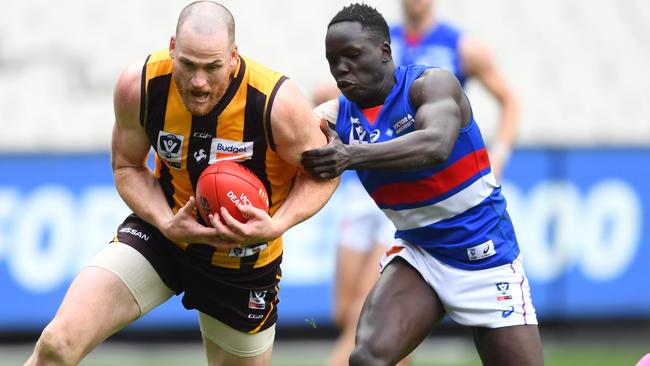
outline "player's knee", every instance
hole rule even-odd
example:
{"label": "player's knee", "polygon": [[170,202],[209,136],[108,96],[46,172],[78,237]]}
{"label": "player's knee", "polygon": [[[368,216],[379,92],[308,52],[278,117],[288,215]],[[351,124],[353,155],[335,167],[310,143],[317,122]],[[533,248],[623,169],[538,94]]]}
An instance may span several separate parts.
{"label": "player's knee", "polygon": [[349,361],[349,366],[389,366],[390,364],[388,361],[382,358],[379,352],[373,348],[370,344],[362,343],[357,343],[353,351],[350,356]]}
{"label": "player's knee", "polygon": [[36,348],[34,354],[36,361],[36,365],[44,364],[51,365],[75,365],[79,360],[79,352],[76,350],[72,341],[65,331],[48,326],[43,331],[36,345]]}

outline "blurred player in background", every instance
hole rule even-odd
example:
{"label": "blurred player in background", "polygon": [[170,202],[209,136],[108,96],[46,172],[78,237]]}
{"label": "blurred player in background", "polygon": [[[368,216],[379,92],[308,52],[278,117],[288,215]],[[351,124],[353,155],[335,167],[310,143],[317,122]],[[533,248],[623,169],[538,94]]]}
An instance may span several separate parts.
{"label": "blurred player in background", "polygon": [[[341,330],[330,356],[329,365],[334,366],[348,365],[348,359],[354,347],[354,339],[356,327],[363,303],[370,290],[379,277],[379,260],[393,241],[395,229],[393,224],[385,216],[368,195],[355,173],[346,171],[336,194],[341,196],[345,209],[338,212],[338,234],[336,262],[336,272],[334,284],[334,297],[333,318],[335,325]],[[313,102],[316,107],[339,96],[340,92],[334,82],[320,82],[313,90]],[[318,109],[314,110],[319,119],[324,117]],[[407,359],[399,364],[406,365]]]}
{"label": "blurred player in background", "polygon": [[[176,294],[184,292],[183,303],[187,309],[197,309],[209,365],[269,365],[275,332],[282,251],[281,235],[289,228],[311,216],[323,206],[335,189],[336,181],[316,180],[299,172],[300,154],[307,149],[323,146],[326,142],[306,99],[287,78],[237,53],[233,15],[223,6],[207,0],[189,4],[182,11],[168,49],[152,53],[147,59],[124,71],[117,81],[114,94],[115,123],[112,140],[112,154],[115,183],[120,195],[134,212],[121,225],[114,240],[81,271],[71,285],[57,313],[41,334],[27,365],[74,365],[105,339]],[[194,189],[200,173],[210,164],[221,159],[237,160],[254,172],[265,185],[270,199],[270,214],[250,206],[240,206],[240,211],[251,218],[245,223],[238,222],[223,208],[212,216],[210,224],[197,219]],[[146,159],[152,146],[156,152],[155,174],[146,166]]]}
{"label": "blurred player in background", "polygon": [[359,316],[364,302],[370,290],[379,277],[379,261],[392,242],[395,229],[392,223],[387,219],[370,198],[359,182],[357,177],[350,174],[345,184],[341,185],[339,191],[344,203],[344,210],[340,213],[335,286],[335,302],[333,316],[336,325],[340,328],[341,332],[335,344],[330,357],[330,366],[341,366],[348,365],[348,359],[354,347],[354,337]]}
{"label": "blurred player in background", "polygon": [[490,160],[495,177],[499,180],[506,165],[515,139],[519,112],[518,102],[510,86],[496,65],[489,49],[485,44],[437,17],[434,10],[435,0],[402,0],[404,25],[395,25],[390,28],[391,44],[394,62],[398,65],[420,64],[441,67],[453,73],[463,86],[468,79],[475,78],[496,98],[501,108],[501,115],[499,127],[496,137],[489,145]]}
{"label": "blurred player in background", "polygon": [[350,357],[350,365],[393,365],[414,350],[446,313],[458,323],[472,328],[477,349],[484,365],[536,366],[544,364],[536,317],[513,226],[507,213],[505,200],[492,172],[483,141],[469,102],[456,78],[445,70],[419,65],[396,67],[392,59],[388,26],[380,13],[365,4],[352,4],[338,12],[328,25],[326,40],[326,56],[331,73],[343,95],[317,108],[336,132],[324,125],[330,140],[328,146],[303,153],[302,163],[306,170],[323,179],[334,177],[349,169],[356,170],[363,186],[397,229],[394,244],[381,259],[381,275],[365,301],[356,332],[355,347]]}

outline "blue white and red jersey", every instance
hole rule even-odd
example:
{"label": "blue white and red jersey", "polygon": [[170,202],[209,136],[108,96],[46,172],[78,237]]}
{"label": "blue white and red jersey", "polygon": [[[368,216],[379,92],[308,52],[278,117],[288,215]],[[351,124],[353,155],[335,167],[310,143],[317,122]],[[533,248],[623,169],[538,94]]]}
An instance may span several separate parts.
{"label": "blue white and red jersey", "polygon": [[403,26],[392,26],[390,29],[392,56],[397,65],[408,65],[415,64],[433,66],[442,68],[453,73],[463,86],[466,80],[466,74],[464,73],[459,50],[459,44],[463,34],[460,30],[448,23],[440,20],[428,33],[421,35],[411,35],[407,34]]}
{"label": "blue white and red jersey", "polygon": [[[360,181],[378,206],[396,227],[396,237],[423,248],[439,260],[454,267],[472,270],[484,269],[510,263],[520,254],[513,227],[506,210],[506,202],[492,174],[487,152],[477,124],[472,116],[470,124],[462,129],[447,161],[433,168],[404,172],[380,170],[357,170]],[[415,110],[408,95],[412,82],[426,70],[427,66],[413,65],[407,67],[397,67],[395,72],[396,84],[386,99],[373,124],[367,120],[361,108],[353,102],[340,95],[336,130],[344,144],[382,143],[415,131]]]}

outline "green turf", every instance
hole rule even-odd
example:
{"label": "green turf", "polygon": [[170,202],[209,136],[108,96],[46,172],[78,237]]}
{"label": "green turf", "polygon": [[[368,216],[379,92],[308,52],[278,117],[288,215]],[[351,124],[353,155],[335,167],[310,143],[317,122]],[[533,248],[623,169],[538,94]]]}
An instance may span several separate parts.
{"label": "green turf", "polygon": [[[545,365],[553,366],[633,366],[642,356],[650,351],[650,341],[647,347],[640,344],[630,345],[622,344],[583,344],[559,343],[545,346]],[[181,351],[176,350],[154,349],[136,347],[136,349],[130,348],[124,351],[116,350],[92,353],[79,365],[86,366],[205,366],[207,363],[200,347]],[[300,352],[300,350],[280,351],[275,354],[271,366],[325,366],[328,347],[323,347],[320,351],[312,352]],[[436,355],[431,352],[417,352],[415,359],[411,366],[474,366],[481,365],[473,347],[468,347],[454,357],[447,356],[445,361],[436,361]],[[14,366],[22,363],[30,350],[24,348],[17,352],[6,353],[7,349],[0,349],[0,366]]]}
{"label": "green turf", "polygon": [[[621,347],[595,346],[573,346],[567,347],[556,345],[545,348],[545,365],[550,366],[617,366],[634,365],[645,353],[650,352],[650,348],[644,348],[640,346]],[[178,365],[189,366],[198,366],[207,364],[199,357],[189,360],[187,358],[181,359],[169,356],[153,356],[145,358],[138,357],[130,359],[118,356],[110,360],[102,360],[83,362],[83,366],[174,366]],[[480,361],[474,353],[461,360],[442,362],[431,360],[418,359],[410,365],[414,366],[473,366],[480,365]],[[272,366],[325,366],[325,362],[320,360],[313,360],[287,359],[287,355],[279,355],[272,361]]]}

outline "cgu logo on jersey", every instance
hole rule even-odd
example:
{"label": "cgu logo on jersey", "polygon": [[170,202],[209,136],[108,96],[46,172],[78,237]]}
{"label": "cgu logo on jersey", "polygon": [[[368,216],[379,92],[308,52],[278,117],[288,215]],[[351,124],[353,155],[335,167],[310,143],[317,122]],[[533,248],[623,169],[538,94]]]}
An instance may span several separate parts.
{"label": "cgu logo on jersey", "polygon": [[244,161],[252,158],[254,145],[254,142],[245,142],[235,141],[217,138],[212,139],[209,164],[213,164],[214,162],[227,160],[236,161]]}
{"label": "cgu logo on jersey", "polygon": [[184,137],[183,135],[177,135],[160,130],[159,132],[157,144],[157,155],[170,166],[176,169],[180,169],[182,164],[183,145]]}
{"label": "cgu logo on jersey", "polygon": [[351,117],[351,126],[349,142],[350,145],[355,144],[366,144],[370,143],[369,139],[368,134],[362,125],[358,118]]}

